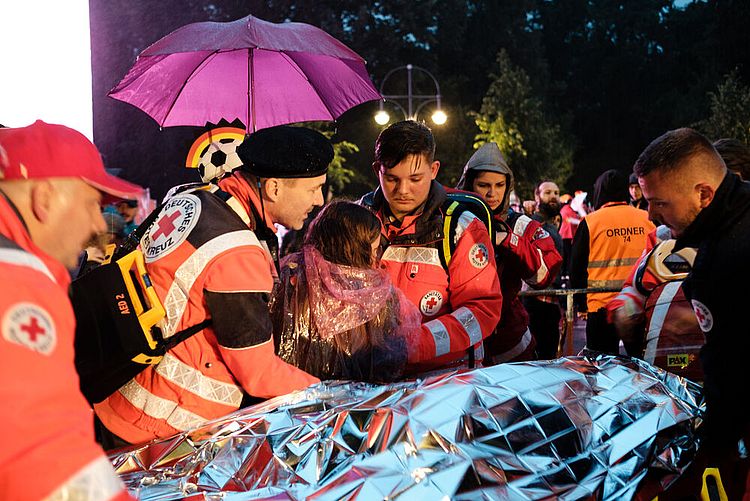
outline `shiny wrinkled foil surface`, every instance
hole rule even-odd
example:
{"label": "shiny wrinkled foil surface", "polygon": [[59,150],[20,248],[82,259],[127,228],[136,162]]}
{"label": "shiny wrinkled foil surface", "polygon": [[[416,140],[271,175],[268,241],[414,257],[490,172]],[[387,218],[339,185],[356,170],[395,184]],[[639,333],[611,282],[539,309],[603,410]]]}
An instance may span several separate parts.
{"label": "shiny wrinkled foil surface", "polygon": [[588,358],[580,356],[551,361],[505,364],[488,368],[442,374],[419,380],[382,385],[346,382],[328,382],[239,411],[190,432],[117,452],[110,457],[132,495],[142,500],[369,499],[628,499],[645,483],[665,486],[677,477],[690,461],[696,449],[695,431],[703,411],[699,386],[641,362],[606,356]]}

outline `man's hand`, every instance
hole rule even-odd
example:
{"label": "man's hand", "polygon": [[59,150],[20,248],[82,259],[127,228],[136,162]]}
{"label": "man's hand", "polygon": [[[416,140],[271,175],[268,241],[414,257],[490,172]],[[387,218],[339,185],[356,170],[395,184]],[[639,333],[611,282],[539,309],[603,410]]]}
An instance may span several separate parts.
{"label": "man's hand", "polygon": [[535,201],[529,200],[525,200],[522,205],[523,207],[524,212],[527,216],[531,216],[534,212],[536,209],[536,205]]}

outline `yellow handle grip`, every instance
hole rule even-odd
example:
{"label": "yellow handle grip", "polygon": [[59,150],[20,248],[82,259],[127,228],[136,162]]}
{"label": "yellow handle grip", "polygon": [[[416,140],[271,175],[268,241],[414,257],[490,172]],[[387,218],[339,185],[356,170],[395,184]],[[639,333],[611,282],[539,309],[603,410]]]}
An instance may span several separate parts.
{"label": "yellow handle grip", "polygon": [[[132,302],[134,310],[145,335],[150,348],[155,350],[157,343],[152,336],[151,329],[167,314],[151,282],[146,269],[142,253],[135,250],[117,261],[125,283],[128,294]],[[148,311],[141,303],[130,273],[134,266],[139,286],[147,302]]]}

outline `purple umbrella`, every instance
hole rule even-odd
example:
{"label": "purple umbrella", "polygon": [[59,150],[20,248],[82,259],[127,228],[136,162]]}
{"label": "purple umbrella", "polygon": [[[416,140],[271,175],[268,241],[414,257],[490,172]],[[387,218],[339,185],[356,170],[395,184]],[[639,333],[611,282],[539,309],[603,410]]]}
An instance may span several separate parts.
{"label": "purple umbrella", "polygon": [[319,28],[303,23],[270,23],[251,16],[227,23],[203,22],[183,26],[154,43],[139,55],[135,64],[123,79],[109,94],[113,98],[129,103],[144,111],[162,126],[193,125],[201,126],[224,119],[231,122],[237,118],[244,123],[248,132],[277,125],[314,120],[334,120],[349,109],[361,103],[381,98],[367,74],[364,61],[359,55]]}

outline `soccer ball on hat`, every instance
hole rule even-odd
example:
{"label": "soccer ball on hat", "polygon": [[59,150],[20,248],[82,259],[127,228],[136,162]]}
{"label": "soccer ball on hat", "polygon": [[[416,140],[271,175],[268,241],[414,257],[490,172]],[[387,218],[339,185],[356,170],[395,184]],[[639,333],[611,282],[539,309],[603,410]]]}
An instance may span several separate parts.
{"label": "soccer ball on hat", "polygon": [[193,144],[187,157],[186,164],[187,168],[197,168],[201,179],[205,182],[217,180],[233,170],[241,166],[242,162],[236,152],[237,147],[241,144],[245,137],[245,130],[241,128],[229,127],[222,127],[210,130],[199,137]]}

